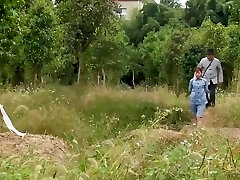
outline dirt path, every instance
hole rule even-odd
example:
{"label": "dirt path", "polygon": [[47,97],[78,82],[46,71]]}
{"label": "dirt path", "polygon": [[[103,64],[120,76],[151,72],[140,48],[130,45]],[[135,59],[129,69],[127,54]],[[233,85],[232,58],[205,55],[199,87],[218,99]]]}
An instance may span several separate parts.
{"label": "dirt path", "polygon": [[209,108],[205,113],[204,117],[198,122],[198,128],[204,128],[202,127],[209,128],[213,128],[217,126],[215,124],[218,118],[215,113],[214,113],[212,108]]}
{"label": "dirt path", "polygon": [[212,110],[215,110],[211,108],[207,110],[204,117],[200,122],[199,120],[197,127],[192,125],[187,126],[183,127],[180,133],[187,135],[196,130],[199,130],[203,128],[207,131],[212,132],[210,133],[218,134],[225,138],[227,138],[230,140],[235,140],[240,141],[240,128],[228,128],[222,127],[222,128],[217,126],[218,122],[217,122],[219,118],[217,116],[215,112]]}
{"label": "dirt path", "polygon": [[203,128],[208,132],[215,134],[220,135],[225,138],[227,138],[231,141],[240,141],[240,128],[231,128],[219,127],[218,122],[217,122],[219,119],[213,108],[212,110],[211,108],[206,111],[204,118],[201,119],[201,121],[199,121],[197,126],[191,125],[187,125],[180,130],[179,132],[162,129],[158,129],[157,131],[158,136],[163,137],[166,139],[172,140],[177,139],[181,139],[185,138],[189,135],[194,131],[198,131],[202,129]]}

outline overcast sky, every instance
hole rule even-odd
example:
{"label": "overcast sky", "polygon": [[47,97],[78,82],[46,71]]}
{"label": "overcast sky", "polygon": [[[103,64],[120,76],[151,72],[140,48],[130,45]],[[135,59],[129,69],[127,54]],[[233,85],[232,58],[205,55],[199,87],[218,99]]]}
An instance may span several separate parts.
{"label": "overcast sky", "polygon": [[[186,5],[185,4],[187,0],[179,0],[179,1],[182,5]],[[154,0],[158,3],[161,1],[159,0]]]}
{"label": "overcast sky", "polygon": [[186,5],[184,4],[188,1],[186,0],[181,0],[179,1],[182,5]]}

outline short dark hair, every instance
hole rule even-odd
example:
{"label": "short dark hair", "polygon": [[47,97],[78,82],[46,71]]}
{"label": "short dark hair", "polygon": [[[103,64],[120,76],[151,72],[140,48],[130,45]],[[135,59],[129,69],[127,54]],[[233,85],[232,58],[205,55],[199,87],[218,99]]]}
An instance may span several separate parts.
{"label": "short dark hair", "polygon": [[198,67],[196,67],[195,70],[195,72],[201,72],[202,74],[202,68]]}
{"label": "short dark hair", "polygon": [[207,51],[207,55],[214,55],[214,49],[208,49]]}

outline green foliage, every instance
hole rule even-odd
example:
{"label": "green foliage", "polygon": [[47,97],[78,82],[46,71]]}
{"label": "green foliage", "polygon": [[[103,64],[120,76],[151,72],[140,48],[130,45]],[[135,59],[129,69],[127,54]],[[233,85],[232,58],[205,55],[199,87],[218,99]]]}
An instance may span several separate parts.
{"label": "green foliage", "polygon": [[192,27],[200,27],[205,18],[211,17],[209,18],[215,23],[221,23],[224,25],[228,25],[229,16],[230,14],[229,10],[229,6],[226,0],[222,0],[218,1],[214,0],[188,0],[186,4],[185,15],[185,19],[188,24]]}
{"label": "green foliage", "polygon": [[107,76],[109,82],[115,82],[114,84],[118,83],[122,75],[125,73],[127,64],[126,58],[128,46],[127,47],[128,42],[128,38],[125,34],[120,23],[117,19],[112,19],[109,24],[108,28],[102,29],[99,33],[98,39],[89,46],[86,53],[86,57],[87,61],[84,63],[84,67],[90,74],[94,74],[96,79],[101,73],[101,76]]}
{"label": "green foliage", "polygon": [[80,1],[69,0],[67,1],[63,1],[57,6],[58,10],[58,13],[60,17],[61,23],[65,24],[64,29],[65,27],[65,43],[67,44],[68,50],[74,57],[75,63],[78,63],[78,83],[80,79],[80,72],[83,60],[84,53],[91,43],[93,43],[97,36],[99,31],[101,31],[101,28],[106,26],[113,15],[114,5],[111,0],[95,0],[90,4],[88,0]]}
{"label": "green foliage", "polygon": [[182,14],[180,9],[176,9],[170,8],[167,6],[161,4],[159,5],[155,3],[146,3],[148,4],[144,4],[143,8],[140,13],[136,16],[136,18],[129,21],[125,21],[124,24],[124,28],[126,32],[130,39],[130,42],[136,45],[137,45],[142,42],[149,32],[154,31],[159,31],[159,29],[163,26],[167,24],[172,20],[170,19],[181,19]]}
{"label": "green foliage", "polygon": [[[21,157],[0,158],[0,179],[50,179],[55,177],[59,179],[201,179],[239,179],[239,160],[238,149],[233,148],[238,145],[233,142],[231,146],[217,134],[217,137],[212,134],[213,130],[205,132],[195,133],[177,142],[159,137],[162,125],[177,131],[191,120],[191,115],[185,94],[181,94],[182,90],[187,88],[188,81],[193,77],[193,70],[204,56],[206,49],[210,47],[216,49],[216,57],[221,60],[224,71],[225,86],[237,90],[237,80],[239,73],[240,48],[239,43],[239,1],[211,0],[188,0],[186,9],[182,9],[175,0],[162,0],[160,5],[149,1],[144,3],[143,9],[129,21],[121,21],[114,16],[113,11],[115,7],[111,0],[57,0],[54,5],[50,0],[19,1],[1,0],[0,5],[0,83],[16,85],[20,82],[30,85],[36,80],[44,82],[40,84],[60,82],[64,84],[73,84],[79,77],[81,72],[83,76],[82,80],[94,85],[103,83],[106,87],[91,88],[80,86],[50,88],[34,90],[13,89],[14,91],[2,91],[0,99],[17,129],[31,133],[41,134],[46,133],[64,138],[78,152],[72,151],[67,161],[60,164],[43,159],[31,153]],[[239,97],[235,94],[231,94],[231,98],[218,92],[220,104],[212,112],[213,118],[217,117],[215,126],[240,127],[239,116]],[[123,82],[133,86],[135,90],[111,89],[106,84],[119,84],[123,76],[129,76],[130,82]],[[140,84],[145,85],[154,85],[167,86],[172,89],[159,89],[135,87]],[[234,150],[232,154],[228,154],[230,150]]]}
{"label": "green foliage", "polygon": [[233,22],[239,22],[240,20],[240,15],[238,9],[239,11],[240,5],[240,4],[238,0],[232,0],[234,1],[230,1],[228,4],[230,8],[231,13]]}
{"label": "green foliage", "polygon": [[[178,91],[180,91],[180,85],[182,74],[183,74],[181,66],[183,58],[183,45],[187,39],[189,35],[187,31],[185,32],[176,30],[176,31],[172,28],[166,27],[156,33],[151,32],[148,35],[140,46],[140,51],[144,59],[144,64],[146,75],[148,82],[152,84],[156,84],[160,83],[162,85],[166,84]],[[150,72],[152,74],[146,74]]]}
{"label": "green foliage", "polygon": [[25,56],[20,58],[23,60],[19,62],[19,66],[24,69],[26,74],[25,78],[29,78],[31,83],[32,81],[33,83],[34,75],[37,74],[39,79],[41,78],[44,72],[44,68],[48,63],[52,61],[54,57],[53,50],[54,35],[54,31],[56,31],[55,24],[56,26],[56,18],[53,5],[50,1],[42,0],[40,1],[36,1],[30,8],[27,15],[22,17],[23,30],[20,44],[19,44],[22,48],[23,53]]}
{"label": "green foliage", "polygon": [[34,154],[30,154],[22,157],[14,157],[7,159],[0,159],[0,177],[3,179],[28,179],[37,178],[42,179],[46,178],[73,179],[77,178],[83,179],[87,178],[92,179],[116,179],[118,178],[133,179],[139,178],[144,179],[194,179],[198,178],[207,179],[239,179],[239,157],[237,153],[238,149],[235,142],[230,143],[214,132],[205,131],[193,132],[188,138],[184,138],[177,141],[170,141],[164,138],[159,138],[157,132],[150,128],[142,128],[131,132],[125,136],[94,143],[92,146],[82,147],[81,154],[75,155],[70,155],[66,162],[57,163],[38,157]]}
{"label": "green foliage", "polygon": [[183,45],[186,41],[189,35],[189,34],[186,30],[185,32],[176,30],[178,31],[173,32],[173,34],[171,40],[167,46],[168,46],[168,48],[166,54],[166,61],[165,68],[167,76],[167,81],[169,86],[174,88],[176,91],[177,95],[180,95],[180,91],[182,90],[184,86],[179,83],[183,82],[181,78],[183,73],[181,67],[182,62],[183,58]]}
{"label": "green foliage", "polygon": [[[167,85],[179,92],[185,88],[192,75],[193,67],[204,57],[206,48],[213,47],[217,52],[216,56],[221,60],[224,70],[225,82],[224,86],[236,88],[236,79],[239,67],[239,34],[237,25],[233,25],[238,21],[237,1],[193,0],[188,1],[186,9],[182,9],[176,1],[163,1],[159,4],[152,2],[144,2],[144,6],[137,15],[130,20],[121,21],[114,16],[115,5],[109,0],[104,1],[94,0],[91,4],[87,1],[76,1],[68,0],[52,2],[44,0],[34,2],[28,1],[19,1],[13,2],[4,0],[0,5],[1,18],[0,51],[1,64],[0,71],[0,77],[3,85],[11,83],[14,87],[22,82],[29,85],[33,83],[38,87],[40,80],[42,84],[59,82],[63,84],[72,84],[80,79],[82,73],[82,82],[93,84],[109,83],[118,84],[122,81],[134,87],[139,84],[144,85],[154,85],[159,84],[163,86]],[[189,24],[199,28],[187,28]]]}
{"label": "green foliage", "polygon": [[[181,127],[184,123],[190,119],[190,114],[188,110],[188,102],[181,97],[177,100],[174,94],[170,94],[165,89],[160,89],[153,92],[144,92],[140,89],[133,92],[130,90],[126,90],[98,88],[82,88],[79,91],[79,86],[73,87],[59,87],[49,89],[34,91],[27,91],[22,93],[21,91],[11,92],[6,93],[0,96],[0,100],[4,105],[9,116],[13,121],[16,128],[30,133],[39,134],[44,134],[44,132],[70,140],[74,137],[79,143],[89,140],[90,141],[114,137],[119,134],[124,134],[130,130],[136,129],[144,124],[149,124],[154,119],[154,115],[157,110],[171,109],[175,107],[181,107],[184,111],[171,121],[169,119],[169,125],[176,128]],[[163,97],[168,97],[169,102],[165,102]],[[15,101],[9,101],[11,96]],[[167,122],[163,121],[158,124],[164,124]],[[178,122],[177,117],[183,120]],[[165,120],[170,118],[169,116]]]}
{"label": "green foliage", "polygon": [[88,46],[94,40],[98,30],[101,26],[106,25],[103,23],[108,23],[110,18],[112,14],[113,6],[114,8],[112,1],[107,0],[103,1],[94,0],[92,4],[87,1],[74,1],[68,0],[70,1],[64,1],[59,4],[58,7],[59,14],[61,19],[61,23],[66,23],[66,41],[68,44],[71,51],[75,54],[79,51],[85,51]]}
{"label": "green foliage", "polygon": [[154,33],[155,32],[150,32],[143,42],[143,43],[139,45],[139,50],[141,53],[144,60],[144,71],[147,81],[147,83],[157,84],[158,83],[163,84],[167,82],[166,80],[165,67],[165,55],[167,44],[170,41],[172,29],[168,28],[164,28],[159,31],[160,32]]}
{"label": "green foliage", "polygon": [[18,54],[15,46],[17,41],[16,37],[20,30],[19,23],[20,25],[20,20],[19,16],[20,12],[18,8],[24,4],[24,1],[18,0],[20,1],[15,1],[13,2],[8,0],[4,0],[0,2],[0,53],[1,79],[1,83],[9,83],[9,78],[12,74],[9,69],[13,67],[10,66],[14,64],[12,63],[11,63]]}
{"label": "green foliage", "polygon": [[177,1],[179,0],[161,0],[160,3],[161,4],[167,5],[168,6],[172,8],[178,8],[182,5]]}

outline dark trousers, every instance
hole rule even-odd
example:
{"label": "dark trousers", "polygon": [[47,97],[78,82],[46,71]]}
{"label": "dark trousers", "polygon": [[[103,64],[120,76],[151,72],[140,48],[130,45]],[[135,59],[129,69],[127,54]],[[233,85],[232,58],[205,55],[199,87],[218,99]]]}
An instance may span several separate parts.
{"label": "dark trousers", "polygon": [[[209,92],[209,94],[207,94],[208,106],[212,106],[213,105],[214,107],[215,103],[216,91],[217,84],[213,84],[212,80],[210,80],[210,85],[208,86]],[[210,93],[210,98],[209,96]]]}

